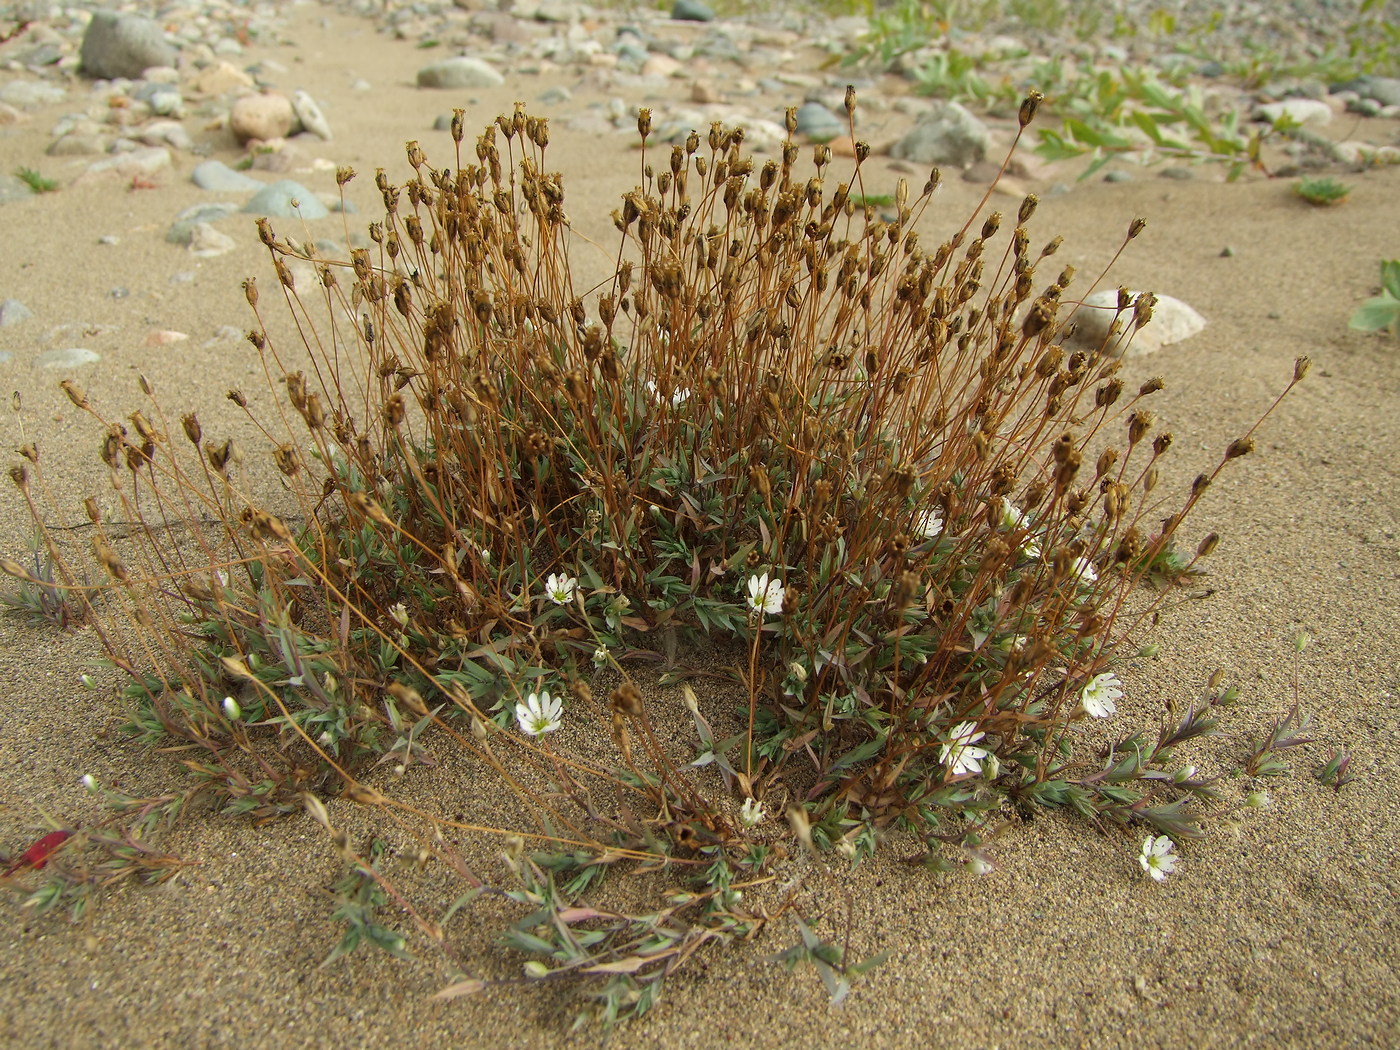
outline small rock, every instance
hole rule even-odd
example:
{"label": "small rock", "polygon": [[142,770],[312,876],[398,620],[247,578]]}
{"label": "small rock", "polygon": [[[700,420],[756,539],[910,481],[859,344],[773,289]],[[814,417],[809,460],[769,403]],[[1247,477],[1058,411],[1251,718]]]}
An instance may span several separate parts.
{"label": "small rock", "polygon": [[84,181],[113,174],[121,178],[146,177],[171,166],[172,158],[169,149],[162,147],[142,147],[90,164],[78,181]]}
{"label": "small rock", "polygon": [[671,13],[672,19],[683,21],[709,22],[714,20],[715,12],[700,0],[675,0]]}
{"label": "small rock", "polygon": [[989,140],[989,132],[985,124],[957,102],[936,102],[927,116],[891,148],[891,156],[923,164],[968,167],[985,156]]}
{"label": "small rock", "polygon": [[263,187],[263,183],[216,160],[208,160],[197,165],[191,175],[192,181],[202,189],[228,193],[255,192]]}
{"label": "small rock", "polygon": [[668,78],[677,75],[683,68],[681,63],[668,55],[658,54],[646,58],[639,69],[642,75]]}
{"label": "small rock", "polygon": [[1218,257],[1227,258],[1234,257],[1236,253],[1233,247],[1229,245],[1225,245],[1221,250]]}
{"label": "small rock", "polygon": [[1104,175],[1103,181],[1107,183],[1123,183],[1132,181],[1133,177],[1132,173],[1122,170],[1111,170]]}
{"label": "small rock", "polygon": [[183,115],[183,97],[177,88],[167,84],[157,82],[142,85],[132,97],[147,104],[152,114],[157,116],[176,117]]}
{"label": "small rock", "polygon": [[147,335],[143,345],[150,347],[166,346],[185,341],[189,338],[187,333],[171,330],[154,330]]}
{"label": "small rock", "polygon": [[229,127],[241,144],[254,139],[262,141],[278,138],[285,138],[291,131],[296,121],[296,114],[290,99],[283,95],[271,92],[266,94],[247,96],[236,100],[230,110]]}
{"label": "small rock", "polygon": [[362,93],[368,92],[373,90],[373,84],[369,81],[363,78],[357,78],[351,85],[351,91]]}
{"label": "small rock", "polygon": [[707,80],[697,80],[692,83],[690,93],[690,100],[695,103],[703,105],[716,104],[722,102],[722,96],[714,84]]}
{"label": "small rock", "polygon": [[1400,105],[1400,78],[1380,76],[1366,76],[1361,78],[1359,83],[1352,86],[1360,95],[1375,100],[1384,106],[1395,105]]}
{"label": "small rock", "polygon": [[9,203],[34,197],[34,192],[24,181],[13,175],[7,174],[0,174],[0,204]]}
{"label": "small rock", "polygon": [[265,187],[255,194],[242,209],[243,213],[276,217],[298,217],[309,220],[319,219],[328,215],[329,211],[311,190],[292,180],[281,180]]}
{"label": "small rock", "polygon": [[0,102],[22,109],[30,109],[59,102],[66,98],[66,92],[62,87],[44,82],[17,80],[0,86]]}
{"label": "small rock", "polygon": [[1195,172],[1189,167],[1177,165],[1162,167],[1158,173],[1159,177],[1179,181],[1189,181],[1195,178]]}
{"label": "small rock", "polygon": [[330,141],[332,137],[331,128],[316,102],[309,93],[303,90],[297,90],[292,95],[291,102],[295,115],[304,130],[313,134],[324,141]]}
{"label": "small rock", "polygon": [[239,211],[238,205],[230,203],[201,203],[182,210],[167,231],[165,238],[167,242],[177,244],[190,244],[195,228],[200,225],[206,225],[220,220]]}
{"label": "small rock", "polygon": [[561,85],[549,88],[539,96],[539,102],[545,105],[557,105],[571,100],[572,94],[567,87]]}
{"label": "small rock", "polygon": [[[1085,349],[1102,349],[1107,356],[1122,357],[1125,349],[1128,357],[1144,356],[1201,332],[1206,324],[1205,319],[1189,305],[1173,297],[1157,294],[1150,321],[1136,332],[1132,331],[1132,304],[1120,314],[1116,314],[1118,295],[1116,290],[1107,289],[1090,294],[1072,317],[1076,328],[1072,341]],[[1116,315],[1121,331],[1110,339],[1109,332]],[[1131,292],[1132,302],[1140,293]]]}
{"label": "small rock", "polygon": [[194,225],[190,233],[189,250],[194,257],[203,258],[217,257],[232,251],[236,248],[236,242],[229,236],[206,222],[199,222]]}
{"label": "small rock", "polygon": [[482,60],[464,56],[460,56],[422,67],[417,74],[417,83],[419,87],[446,89],[498,87],[504,84],[504,77],[494,68]]}
{"label": "small rock", "polygon": [[1276,125],[1285,121],[1301,126],[1321,126],[1331,122],[1333,114],[1332,109],[1325,102],[1304,98],[1294,98],[1262,105],[1256,110],[1256,117]]}
{"label": "small rock", "polygon": [[840,135],[828,141],[827,144],[834,156],[841,157],[856,157],[855,144],[849,135]]}
{"label": "small rock", "polygon": [[120,237],[115,235],[107,234],[99,237],[97,243],[104,246],[114,246],[120,244]]}
{"label": "small rock", "polygon": [[206,95],[221,95],[236,90],[252,88],[254,84],[253,78],[228,62],[220,62],[201,71],[194,79],[191,86],[195,92]]}
{"label": "small rock", "polygon": [[136,79],[148,68],[155,66],[174,66],[178,53],[166,40],[160,25],[151,19],[136,15],[98,11],[93,13],[82,40],[80,51],[81,69],[84,75],[94,78],[107,79],[121,77]]}
{"label": "small rock", "polygon": [[289,173],[295,169],[307,167],[307,160],[303,151],[291,143],[278,140],[274,140],[252,154],[252,170],[281,174]]}
{"label": "small rock", "polygon": [[0,126],[9,126],[23,122],[28,119],[20,110],[7,103],[0,102]]}
{"label": "small rock", "polygon": [[847,124],[823,104],[813,102],[806,102],[796,110],[797,132],[815,141],[823,142],[845,133],[848,129]]}
{"label": "small rock", "polygon": [[0,327],[7,327],[20,323],[33,317],[32,311],[22,302],[16,299],[6,299],[0,302]]}
{"label": "small rock", "polygon": [[34,362],[36,367],[55,369],[75,368],[101,361],[101,355],[92,350],[84,348],[65,348],[47,351],[39,355]]}
{"label": "small rock", "polygon": [[98,133],[89,134],[72,132],[57,139],[49,145],[45,152],[51,156],[95,156],[107,153],[111,146],[111,137]]}
{"label": "small rock", "polygon": [[143,144],[149,146],[167,145],[173,149],[187,151],[193,149],[194,144],[181,122],[170,120],[163,120],[154,122],[140,129],[138,138]]}

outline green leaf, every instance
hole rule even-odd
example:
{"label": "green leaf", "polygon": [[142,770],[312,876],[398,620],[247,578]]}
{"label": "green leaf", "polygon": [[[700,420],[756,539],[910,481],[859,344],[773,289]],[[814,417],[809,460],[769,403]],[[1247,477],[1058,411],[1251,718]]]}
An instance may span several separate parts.
{"label": "green leaf", "polygon": [[1354,311],[1348,322],[1350,328],[1363,331],[1379,331],[1394,327],[1400,320],[1400,299],[1382,296],[1370,299]]}
{"label": "green leaf", "polygon": [[1385,292],[1394,299],[1400,300],[1400,260],[1386,260],[1380,264],[1381,283]]}

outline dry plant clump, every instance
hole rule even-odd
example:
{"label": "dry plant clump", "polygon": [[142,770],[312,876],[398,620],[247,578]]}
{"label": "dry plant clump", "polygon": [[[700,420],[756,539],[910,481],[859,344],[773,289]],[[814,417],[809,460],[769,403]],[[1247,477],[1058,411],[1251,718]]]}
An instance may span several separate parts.
{"label": "dry plant clump", "polygon": [[[269,447],[245,451],[204,432],[195,413],[172,422],[155,401],[123,422],[105,419],[71,383],[67,395],[103,426],[102,451],[127,522],[119,526],[88,501],[95,567],[44,533],[49,557],[130,685],[135,732],[182,748],[182,760],[230,810],[268,819],[309,807],[363,877],[361,903],[388,887],[376,862],[353,851],[319,798],[335,790],[415,828],[427,854],[450,854],[437,830],[475,826],[395,799],[394,780],[446,750],[524,805],[534,825],[475,829],[515,834],[507,854],[533,915],[514,944],[545,956],[534,976],[585,971],[607,980],[606,1019],[647,1008],[659,979],[711,936],[751,932],[764,920],[741,911],[734,879],[761,876],[793,842],[862,859],[889,828],[922,838],[932,867],[979,858],[980,836],[1017,804],[1058,805],[1176,837],[1196,835],[1216,778],[1171,775],[1171,748],[1210,729],[1229,694],[1215,680],[1199,702],[1152,734],[1128,734],[1087,766],[1071,754],[1077,722],[1113,710],[1115,657],[1216,540],[1182,553],[1175,534],[1225,464],[1253,449],[1253,428],[1176,499],[1157,489],[1159,463],[1173,442],[1147,407],[1161,380],[1125,390],[1116,359],[1062,348],[1073,270],[1053,263],[1060,239],[1032,248],[1033,195],[1009,218],[980,209],[945,243],[923,247],[912,229],[940,185],[936,170],[915,197],[901,181],[892,222],[860,206],[865,145],[846,174],[819,145],[804,179],[794,141],[763,163],[743,152],[743,129],[717,126],[665,151],[648,148],[650,114],[640,111],[644,179],[613,216],[621,237],[613,276],[596,290],[573,286],[562,178],[546,169],[547,123],[516,108],[470,144],[456,112],[454,169],[432,168],[416,142],[407,145],[414,176],[400,187],[378,174],[386,215],[346,264],[259,227],[300,339],[280,346],[262,320],[268,293],[249,280],[246,296],[259,320],[250,336],[279,400],[277,417],[254,419]],[[697,875],[699,890],[646,928],[572,907],[572,896],[608,865],[631,858]],[[742,700],[730,707],[661,688],[719,668]],[[848,969],[804,925],[797,956],[816,963],[836,995]],[[13,475],[41,526],[47,505],[30,446]],[[247,479],[250,459],[269,455],[283,483],[271,496]],[[1153,299],[1122,295],[1120,325],[1146,324]],[[440,945],[442,924],[390,893]]]}

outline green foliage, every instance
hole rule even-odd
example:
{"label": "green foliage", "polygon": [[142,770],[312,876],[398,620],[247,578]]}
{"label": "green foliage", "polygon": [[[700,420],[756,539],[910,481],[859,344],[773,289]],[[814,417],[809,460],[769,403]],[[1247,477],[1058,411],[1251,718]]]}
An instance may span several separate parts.
{"label": "green foliage", "polygon": [[1315,206],[1327,206],[1343,202],[1351,192],[1351,187],[1332,177],[1302,177],[1295,185],[1295,191],[1300,198]]}
{"label": "green foliage", "polygon": [[1349,328],[1371,332],[1385,330],[1400,338],[1400,260],[1387,260],[1380,263],[1380,294],[1369,299],[1354,311],[1349,321]]}
{"label": "green foliage", "polygon": [[1206,114],[1204,97],[1198,86],[1179,91],[1161,83],[1153,75],[1124,69],[1119,76],[1107,71],[1074,80],[1072,90],[1053,101],[1065,115],[1061,130],[1041,129],[1037,153],[1049,161],[1089,156],[1091,162],[1079,178],[1090,177],[1116,156],[1129,156],[1142,163],[1165,159],[1194,161],[1215,160],[1228,163],[1231,180],[1259,162],[1261,144],[1268,131],[1242,127],[1238,110],[1213,119]]}
{"label": "green foliage", "polygon": [[370,944],[398,958],[412,959],[406,948],[406,940],[402,934],[378,921],[378,913],[390,902],[383,886],[380,868],[384,861],[387,847],[383,841],[376,838],[371,842],[368,861],[356,858],[345,875],[335,883],[332,891],[338,901],[332,918],[346,924],[347,928],[339,943],[320,965],[324,967],[352,952],[362,943]]}
{"label": "green foliage", "polygon": [[15,172],[15,176],[23,182],[36,194],[55,192],[58,188],[58,181],[45,177],[36,170],[21,166]]}

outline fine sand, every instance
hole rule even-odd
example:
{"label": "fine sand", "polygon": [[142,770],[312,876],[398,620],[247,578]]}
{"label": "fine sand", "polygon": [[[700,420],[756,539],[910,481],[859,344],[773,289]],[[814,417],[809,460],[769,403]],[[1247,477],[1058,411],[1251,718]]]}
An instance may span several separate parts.
{"label": "fine sand", "polygon": [[[892,953],[834,1009],[810,969],[790,974],[769,958],[798,939],[784,919],[753,943],[709,950],[670,983],[654,1012],[612,1035],[615,1047],[1287,1047],[1400,1046],[1400,732],[1396,717],[1400,672],[1400,344],[1346,329],[1347,315],[1375,284],[1377,260],[1400,254],[1400,169],[1346,176],[1355,188],[1345,205],[1317,210],[1298,201],[1288,180],[1223,181],[1211,167],[1182,182],[1141,172],[1130,183],[1073,182],[1078,168],[1064,164],[1025,184],[1044,196],[1034,227],[1045,240],[1059,232],[1085,286],[1116,249],[1132,217],[1150,222],[1108,281],[1180,297],[1209,319],[1204,333],[1125,368],[1129,388],[1156,374],[1167,380],[1155,410],[1177,438],[1169,484],[1183,485],[1258,417],[1306,353],[1313,373],[1262,429],[1257,452],[1223,474],[1192,524],[1191,543],[1210,528],[1223,535],[1204,584],[1171,603],[1155,636],[1162,655],[1125,669],[1124,724],[1154,725],[1167,704],[1184,705],[1219,667],[1243,693],[1215,739],[1181,755],[1209,770],[1243,754],[1244,740],[1297,703],[1313,716],[1315,742],[1286,753],[1290,775],[1269,783],[1228,782],[1227,798],[1266,786],[1271,804],[1212,824],[1208,838],[1181,845],[1182,867],[1162,885],[1145,878],[1135,859],[1143,834],[1043,812],[993,843],[994,873],[937,875],[901,863],[900,843],[840,882],[849,893],[856,954]],[[551,1047],[598,1038],[567,1034],[576,994],[517,984],[451,1003],[428,1000],[452,975],[422,937],[409,940],[418,962],[400,962],[368,948],[318,969],[340,935],[328,890],[342,869],[323,832],[304,815],[262,828],[199,811],[160,843],[192,864],[162,886],[115,888],[80,922],[21,911],[22,893],[0,895],[0,1044],[16,1047]],[[217,331],[250,324],[239,281],[268,269],[250,220],[220,223],[239,243],[234,253],[199,261],[163,237],[176,212],[211,195],[189,184],[187,155],[144,190],[116,180],[75,184],[43,151],[59,107],[0,135],[0,170],[35,165],[61,177],[62,190],[0,207],[0,296],[21,299],[40,317],[0,331],[0,382],[18,391],[23,411],[4,416],[6,448],[36,440],[70,521],[102,479],[95,432],[56,388],[69,373],[115,418],[138,407],[137,375],[148,376],[172,414],[198,407],[207,430],[232,425],[230,386],[268,400],[252,348]],[[0,850],[13,854],[46,830],[41,814],[86,825],[100,814],[79,775],[149,795],[183,782],[177,760],[125,741],[115,675],[94,668],[95,640],[0,617]],[[471,131],[520,100],[558,119],[608,96],[573,70],[513,79],[502,89],[432,93],[412,86],[424,53],[376,34],[371,23],[311,7],[293,15],[296,47],[265,50],[292,71],[282,81],[320,99],[337,137],[302,147],[307,156],[354,167],[352,231],[375,218],[374,168],[404,177],[403,141],[415,137],[442,164],[451,144],[433,118],[465,104]],[[607,263],[584,239],[614,247],[609,213],[636,178],[639,156],[628,140],[570,131],[555,119],[550,165],[563,173],[583,273]],[[517,976],[522,957],[492,943],[500,910],[480,909],[448,930],[485,976]],[[925,244],[960,224],[982,189],[951,176],[926,221]],[[0,502],[0,550],[20,556],[32,529],[20,497],[8,486]],[[847,902],[824,880],[810,877],[803,909],[827,932],[839,929]],[[102,360],[71,373],[30,366],[38,350],[90,346]],[[1315,776],[1333,746],[1354,751],[1355,781],[1336,793]],[[464,847],[483,876],[503,878],[494,841]],[[423,797],[452,791],[450,767],[415,772]],[[319,191],[334,188],[331,166],[293,176]],[[557,82],[575,93],[556,109],[533,101]],[[315,236],[344,236],[340,215],[316,223]],[[866,179],[899,177],[886,158],[873,159]],[[225,131],[214,156],[232,164],[241,154]],[[160,329],[190,334],[176,345],[146,345]],[[344,808],[354,835],[369,835],[367,817]],[[45,345],[45,334],[65,323],[86,325]],[[352,71],[376,88],[352,93]],[[685,98],[686,80],[658,98]]]}

